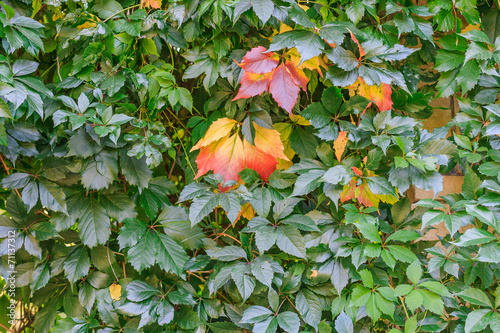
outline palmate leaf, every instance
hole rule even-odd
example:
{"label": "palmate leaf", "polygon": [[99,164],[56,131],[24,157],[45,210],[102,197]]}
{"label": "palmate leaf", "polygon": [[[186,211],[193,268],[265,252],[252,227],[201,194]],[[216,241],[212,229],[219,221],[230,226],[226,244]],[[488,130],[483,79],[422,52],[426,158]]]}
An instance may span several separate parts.
{"label": "palmate leaf", "polygon": [[79,235],[84,244],[92,248],[93,247],[99,244],[105,244],[109,238],[111,232],[110,219],[103,206],[98,201],[96,198],[87,199],[82,195],[81,195],[77,204],[79,208],[80,214],[78,220]]}
{"label": "palmate leaf", "polygon": [[[289,160],[284,153],[284,146],[280,138],[280,133],[275,130],[262,127],[254,122],[253,125],[255,132],[254,145],[252,145],[246,140],[241,140],[237,133],[230,136],[230,130],[235,126],[236,122],[227,118],[222,118],[212,124],[204,137],[192,149],[200,148],[200,152],[196,160],[198,168],[197,178],[212,170],[216,173],[221,174],[225,181],[232,180],[238,180],[240,177],[239,173],[244,169],[249,168],[255,170],[262,179],[266,180],[275,169],[278,163],[278,159]],[[224,132],[225,136],[221,137]]]}
{"label": "palmate leaf", "polygon": [[297,101],[300,89],[307,90],[307,85],[308,79],[302,70],[297,69],[292,62],[286,61],[278,66],[277,54],[273,52],[265,52],[264,47],[259,47],[253,49],[247,53],[242,62],[237,64],[245,70],[241,83],[240,89],[233,101],[242,98],[249,98],[261,94],[266,91],[270,93],[279,106],[284,108],[290,114]]}

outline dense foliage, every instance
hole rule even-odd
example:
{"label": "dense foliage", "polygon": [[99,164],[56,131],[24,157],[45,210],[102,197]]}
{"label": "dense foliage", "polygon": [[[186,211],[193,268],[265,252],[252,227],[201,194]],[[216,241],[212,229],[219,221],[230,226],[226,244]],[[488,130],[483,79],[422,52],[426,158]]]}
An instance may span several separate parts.
{"label": "dense foliage", "polygon": [[[0,242],[0,323],[3,331],[12,325],[12,332],[213,332],[217,333],[332,332],[500,332],[500,224],[500,72],[500,14],[497,1],[431,0],[424,4],[407,0],[324,0],[297,3],[293,0],[122,0],[3,0],[0,15]],[[411,187],[440,193],[446,173],[464,174],[462,193],[411,202],[407,194]],[[431,100],[448,97],[454,118],[446,127],[426,131],[421,122],[433,115]],[[421,240],[422,235],[443,221],[449,233],[438,242]]]}

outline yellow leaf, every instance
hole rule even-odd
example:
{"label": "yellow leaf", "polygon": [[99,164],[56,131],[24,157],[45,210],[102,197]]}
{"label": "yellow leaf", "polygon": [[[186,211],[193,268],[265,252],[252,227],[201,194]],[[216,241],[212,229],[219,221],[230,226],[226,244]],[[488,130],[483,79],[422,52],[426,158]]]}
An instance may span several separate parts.
{"label": "yellow leaf", "polygon": [[299,125],[304,126],[309,126],[311,125],[309,121],[302,116],[300,115],[294,115],[292,121]]}
{"label": "yellow leaf", "polygon": [[280,34],[285,32],[293,30],[294,29],[289,26],[283,23],[281,23],[280,28]]}
{"label": "yellow leaf", "polygon": [[[290,161],[295,155],[295,153],[291,147],[291,144],[290,137],[293,130],[293,125],[288,123],[278,123],[274,124],[275,129],[281,134],[281,139],[283,143],[284,147],[284,153],[288,158]],[[284,164],[282,163],[278,160],[278,164],[277,168],[282,169],[287,169],[279,166]],[[294,118],[299,116],[296,115]]]}
{"label": "yellow leaf", "polygon": [[[293,165],[293,162],[289,160],[287,160],[277,159],[278,163],[275,169],[286,170]],[[295,155],[295,152],[293,152],[293,155]]]}
{"label": "yellow leaf", "polygon": [[342,156],[345,150],[346,145],[348,141],[347,132],[343,131],[340,131],[338,136],[336,140],[334,142],[333,146],[337,160],[340,162],[342,158]]}
{"label": "yellow leaf", "polygon": [[463,28],[461,32],[461,33],[465,33],[473,30],[480,30],[480,24],[475,24],[477,25],[469,25]]}
{"label": "yellow leaf", "polygon": [[96,23],[94,22],[86,22],[76,27],[79,29],[84,29],[92,27],[95,27],[96,25]]}
{"label": "yellow leaf", "polygon": [[228,135],[237,122],[234,120],[227,118],[221,118],[211,124],[211,125],[203,138],[199,140],[197,144],[189,151],[193,151],[209,145],[215,141],[219,140],[224,137]]}
{"label": "yellow leaf", "polygon": [[122,287],[118,284],[116,282],[112,282],[114,283],[109,287],[110,294],[113,301],[118,301],[121,297],[121,291]]}
{"label": "yellow leaf", "polygon": [[263,152],[276,158],[287,160],[288,159],[283,151],[284,147],[282,142],[280,138],[280,134],[277,130],[273,129],[268,129],[260,126],[254,122],[255,134],[254,145]]}

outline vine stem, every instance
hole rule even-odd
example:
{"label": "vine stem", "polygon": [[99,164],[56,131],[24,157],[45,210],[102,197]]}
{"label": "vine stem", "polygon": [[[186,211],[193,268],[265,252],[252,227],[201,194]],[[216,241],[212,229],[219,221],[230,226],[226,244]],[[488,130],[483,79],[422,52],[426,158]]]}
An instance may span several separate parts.
{"label": "vine stem", "polygon": [[137,4],[132,6],[131,6],[121,10],[113,14],[104,20],[103,22],[107,22],[108,20],[121,13],[130,9],[137,7],[138,7],[142,4]]}
{"label": "vine stem", "polygon": [[399,297],[402,303],[407,319],[408,319],[410,318],[403,299],[401,296]]}
{"label": "vine stem", "polygon": [[107,255],[108,261],[115,277],[116,281],[118,281],[119,280],[115,271],[110,260],[109,251],[110,251],[109,247],[109,243],[108,241],[107,248]]}

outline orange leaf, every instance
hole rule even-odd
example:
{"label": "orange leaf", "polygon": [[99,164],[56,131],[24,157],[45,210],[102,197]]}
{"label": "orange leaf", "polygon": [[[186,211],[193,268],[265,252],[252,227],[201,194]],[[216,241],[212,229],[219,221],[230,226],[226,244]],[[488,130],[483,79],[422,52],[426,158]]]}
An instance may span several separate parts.
{"label": "orange leaf", "polygon": [[229,134],[230,132],[237,122],[234,120],[227,118],[221,118],[214,122],[213,122],[202,139],[198,141],[198,143],[190,150],[191,152],[195,150],[199,149],[212,143],[213,142],[218,140]]}
{"label": "orange leaf", "polygon": [[353,41],[358,45],[360,53],[359,61],[361,61],[361,58],[366,54],[362,47],[361,46],[359,42],[352,32],[350,32],[350,35]]}
{"label": "orange leaf", "polygon": [[379,86],[375,85],[370,86],[366,84],[362,78],[359,78],[360,82],[361,82],[358,88],[358,94],[365,97],[370,100],[374,102],[381,111],[386,111],[391,109],[393,104],[391,97],[392,93],[391,85],[383,83]]}
{"label": "orange leaf", "polygon": [[246,164],[247,168],[255,170],[263,180],[267,180],[270,175],[274,172],[278,163],[275,157],[265,153],[263,151],[252,145],[245,140],[244,145]]}
{"label": "orange leaf", "polygon": [[260,126],[254,122],[255,134],[254,144],[258,149],[267,154],[280,159],[288,160],[287,156],[284,153],[284,147],[282,142],[280,138],[280,133],[274,129],[268,129]]}
{"label": "orange leaf", "polygon": [[248,52],[247,52],[239,66],[248,72],[253,73],[260,74],[264,74],[270,72],[276,68],[278,64],[278,55],[273,52],[265,52],[266,48],[259,46],[255,48],[253,48]]}
{"label": "orange leaf", "polygon": [[229,135],[218,141],[213,143],[206,147],[202,147],[196,161],[199,170],[195,178],[197,178],[203,175],[211,169],[216,174],[221,174],[225,182],[226,181],[239,179],[239,172],[244,169],[245,164],[245,160],[242,141],[237,134],[235,134],[229,138]]}
{"label": "orange leaf", "polygon": [[323,74],[321,70],[321,65],[325,65],[325,64],[321,62],[319,57],[317,56],[310,59],[300,64],[301,57],[296,48],[292,48],[286,52],[285,57],[289,59],[290,62],[299,69],[304,69],[306,68],[312,70],[316,70],[319,74],[323,78]]}
{"label": "orange leaf", "polygon": [[346,145],[348,141],[347,132],[343,131],[340,131],[338,136],[336,140],[334,141],[333,146],[337,160],[340,162],[342,158],[342,156],[345,150]]}
{"label": "orange leaf", "polygon": [[161,0],[142,0],[141,3],[141,8],[148,8],[161,9]]}
{"label": "orange leaf", "polygon": [[251,220],[254,216],[255,218],[255,212],[253,208],[249,202],[247,202],[247,203],[241,206],[241,210],[233,223],[233,227],[235,226],[238,220],[242,217],[243,217],[248,220]]}
{"label": "orange leaf", "polygon": [[272,72],[263,74],[259,74],[247,72],[242,75],[241,86],[239,90],[237,95],[233,99],[233,101],[242,98],[249,98],[261,94],[269,89],[270,81],[272,76]]}

